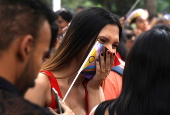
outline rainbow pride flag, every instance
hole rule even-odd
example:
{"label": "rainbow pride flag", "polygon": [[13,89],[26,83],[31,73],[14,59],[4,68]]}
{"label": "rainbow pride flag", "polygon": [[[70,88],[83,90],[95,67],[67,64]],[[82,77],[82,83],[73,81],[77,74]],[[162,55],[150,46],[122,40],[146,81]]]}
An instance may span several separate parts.
{"label": "rainbow pride flag", "polygon": [[[87,59],[82,69],[81,73],[84,77],[88,79],[92,79],[96,72],[96,60],[97,58],[100,62],[99,56],[100,58],[100,53],[102,52],[102,48],[104,47],[102,44],[97,41],[95,45],[92,49],[89,55],[88,61]],[[120,63],[120,62],[117,56],[115,54],[114,63],[113,67],[121,64]]]}

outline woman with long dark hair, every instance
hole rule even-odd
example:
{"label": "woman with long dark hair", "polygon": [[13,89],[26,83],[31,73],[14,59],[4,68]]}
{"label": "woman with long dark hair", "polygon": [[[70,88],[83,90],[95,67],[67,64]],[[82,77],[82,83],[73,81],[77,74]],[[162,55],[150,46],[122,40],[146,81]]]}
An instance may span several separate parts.
{"label": "woman with long dark hair", "polygon": [[[116,53],[116,50],[119,44],[119,39],[121,34],[122,28],[121,30],[121,25],[118,18],[110,12],[102,8],[93,7],[91,8],[87,8],[83,10],[74,17],[67,31],[62,43],[56,51],[54,51],[50,58],[44,63],[42,67],[42,71],[38,76],[35,88],[31,89],[27,92],[25,97],[32,102],[44,107],[48,107],[49,106],[55,109],[57,108],[55,102],[54,97],[50,88],[53,87],[58,91],[60,98],[63,98],[71,84],[77,73],[96,41],[98,41],[103,44],[103,46],[107,47],[108,51],[100,53],[100,63],[96,59],[96,73],[92,80],[88,80],[81,74],[76,81],[69,94],[65,101],[67,105],[71,108],[76,115],[88,115],[90,110],[96,105],[103,101],[104,101],[103,90],[102,92],[101,84],[110,72],[106,70],[110,70],[113,63],[114,54],[111,57],[108,55]],[[105,54],[108,58],[104,61],[104,56]]]}
{"label": "woman with long dark hair", "polygon": [[[170,52],[169,54],[170,46],[170,33],[164,30],[161,30],[158,29],[154,30],[150,30],[140,35],[135,42],[128,56],[125,67],[123,75],[123,80],[122,91],[120,95],[117,99],[101,103],[97,108],[94,114],[95,115],[151,115],[170,115],[170,59]],[[92,112],[91,115],[93,114]]]}

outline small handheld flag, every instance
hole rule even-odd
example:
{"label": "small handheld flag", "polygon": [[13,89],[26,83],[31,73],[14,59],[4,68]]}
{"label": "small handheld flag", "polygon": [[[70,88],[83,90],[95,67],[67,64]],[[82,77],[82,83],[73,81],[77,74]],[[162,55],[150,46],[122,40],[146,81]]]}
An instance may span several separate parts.
{"label": "small handheld flag", "polygon": [[[77,74],[69,88],[64,97],[62,101],[63,102],[64,102],[69,93],[75,82],[80,74],[83,74],[86,78],[91,79],[93,77],[94,77],[96,70],[96,59],[99,59],[99,56],[102,51],[102,49],[103,45],[97,41],[88,55],[80,68]],[[114,66],[118,65],[120,64],[119,60],[115,54]],[[89,67],[90,69],[91,67],[90,71],[87,71]],[[90,58],[92,57],[95,59]],[[83,72],[81,71],[84,70]],[[86,69],[86,73],[85,71]]]}
{"label": "small handheld flag", "polygon": [[[103,46],[104,47],[101,43],[97,42],[96,47],[93,48],[89,58],[86,62],[81,73],[82,75],[88,79],[92,79],[96,72],[96,59],[99,60],[101,60],[99,58],[102,51]],[[112,67],[116,66],[120,64],[119,60],[115,54],[114,63],[114,65]]]}

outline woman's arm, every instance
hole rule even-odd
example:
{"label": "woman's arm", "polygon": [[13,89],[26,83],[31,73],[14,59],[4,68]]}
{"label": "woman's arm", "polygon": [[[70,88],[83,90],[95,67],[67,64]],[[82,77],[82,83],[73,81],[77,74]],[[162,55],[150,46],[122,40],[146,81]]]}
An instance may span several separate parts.
{"label": "woman's arm", "polygon": [[93,88],[89,87],[88,89],[87,87],[88,93],[88,99],[89,111],[90,111],[97,105],[104,101],[105,101],[104,95],[103,91],[101,87],[94,89],[96,88]]}
{"label": "woman's arm", "polygon": [[41,73],[39,73],[38,76],[35,81],[35,86],[32,88],[28,89],[24,96],[26,100],[27,99],[29,101],[42,107],[44,107],[48,105],[48,101],[47,101],[49,96],[47,95],[49,95],[51,90],[50,89],[51,85],[50,87],[50,83],[47,76]]}
{"label": "woman's arm", "polygon": [[110,55],[109,51],[104,52],[106,53],[105,58],[104,57],[104,56],[101,52],[100,59],[100,64],[99,61],[96,61],[96,74],[93,78],[93,79],[89,81],[87,85],[88,95],[88,101],[89,111],[90,111],[97,105],[104,101],[105,101],[103,90],[101,86],[102,83],[108,75],[113,64],[113,55]]}

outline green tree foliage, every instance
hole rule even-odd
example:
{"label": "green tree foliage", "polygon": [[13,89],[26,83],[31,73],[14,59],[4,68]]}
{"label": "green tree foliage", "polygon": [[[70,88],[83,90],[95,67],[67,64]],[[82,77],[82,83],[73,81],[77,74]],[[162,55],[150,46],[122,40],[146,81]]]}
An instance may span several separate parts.
{"label": "green tree foliage", "polygon": [[170,13],[170,0],[157,0],[157,12]]}
{"label": "green tree foliage", "polygon": [[[73,10],[77,9],[75,8],[80,5],[81,6],[87,7],[96,6],[103,7],[109,10],[114,13],[118,14],[118,15],[122,16],[126,15],[126,14],[131,7],[135,2],[137,0],[61,0],[61,3],[62,7],[66,7],[71,9]],[[151,1],[155,1],[152,7],[152,8],[156,8],[154,10],[156,10],[155,12],[162,12],[170,13],[170,0],[153,0]],[[138,8],[144,8],[152,11],[152,13],[153,11],[154,13],[153,9],[149,9],[152,4],[148,5],[147,4],[149,3],[146,3],[152,0],[141,0],[139,4],[135,7]],[[52,0],[46,0],[50,3],[48,4],[52,4]]]}
{"label": "green tree foliage", "polygon": [[66,7],[71,9],[74,10],[78,7],[76,6],[90,7],[95,6],[99,6],[96,4],[94,4],[94,2],[90,0],[61,0],[61,3],[62,7]]}

